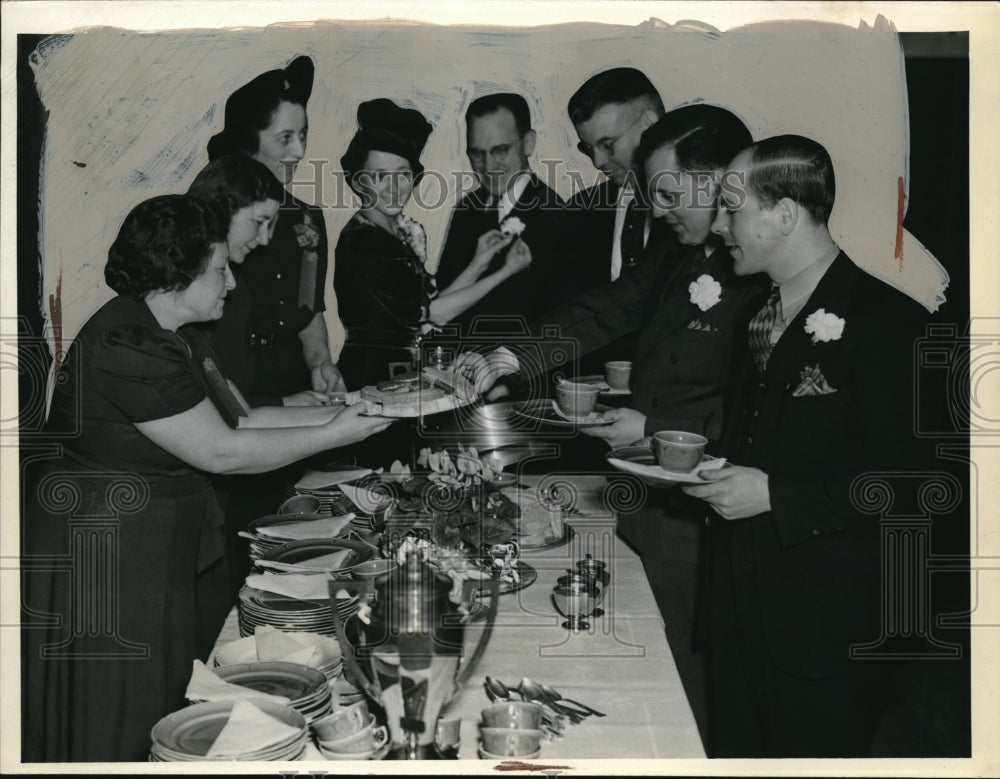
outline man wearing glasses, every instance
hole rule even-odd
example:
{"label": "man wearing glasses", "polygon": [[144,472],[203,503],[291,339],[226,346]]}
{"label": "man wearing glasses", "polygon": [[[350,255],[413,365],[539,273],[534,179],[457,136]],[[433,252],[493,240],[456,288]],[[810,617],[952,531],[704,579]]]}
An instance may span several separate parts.
{"label": "man wearing glasses", "polygon": [[569,101],[568,112],[579,139],[577,147],[607,177],[604,182],[578,193],[570,200],[569,209],[584,232],[580,242],[588,256],[579,259],[591,278],[591,285],[615,280],[623,271],[634,267],[655,228],[646,202],[637,184],[637,173],[634,168],[634,155],[643,131],[664,115],[664,107],[658,92],[646,76],[638,69],[622,67],[604,71],[592,77],[581,86]]}
{"label": "man wearing glasses", "polygon": [[[645,74],[635,68],[621,67],[600,72],[586,81],[569,99],[568,112],[579,139],[577,147],[607,179],[575,194],[569,201],[567,215],[576,244],[570,260],[574,266],[572,294],[610,282],[634,271],[646,247],[671,240],[660,220],[654,220],[639,183],[639,173],[635,167],[635,153],[643,132],[664,115],[664,105],[658,92]],[[582,358],[580,369],[582,373],[602,373],[605,361],[630,359],[635,348],[636,334],[623,335],[605,347]],[[583,176],[573,176],[579,182]]]}
{"label": "man wearing glasses", "polygon": [[[454,209],[436,275],[439,288],[446,288],[473,260],[480,237],[501,227],[506,219],[516,217],[525,226],[519,237],[531,250],[532,262],[530,267],[505,281],[456,320],[467,334],[477,317],[505,318],[532,318],[566,296],[553,274],[558,253],[565,252],[563,200],[531,171],[528,159],[534,151],[536,134],[531,126],[529,106],[522,96],[510,93],[498,93],[476,98],[466,110],[467,154],[479,187],[462,198]],[[506,251],[501,249],[483,274],[491,273],[502,265]],[[513,322],[500,324],[508,332],[517,325]],[[480,320],[479,333],[487,322]]]}

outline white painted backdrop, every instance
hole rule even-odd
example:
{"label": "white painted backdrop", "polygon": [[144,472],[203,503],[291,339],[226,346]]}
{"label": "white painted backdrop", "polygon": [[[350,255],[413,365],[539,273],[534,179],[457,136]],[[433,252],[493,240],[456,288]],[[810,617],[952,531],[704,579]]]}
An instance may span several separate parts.
{"label": "white painted backdrop", "polygon": [[326,294],[332,344],[339,351],[341,335],[332,288],[333,246],[354,209],[340,177],[339,159],[355,129],[356,107],[364,99],[388,97],[421,110],[435,126],[422,158],[428,169],[442,173],[425,180],[421,200],[439,207],[407,209],[429,230],[429,269],[435,268],[461,172],[465,171],[463,114],[470,100],[493,91],[515,91],[527,96],[539,137],[534,156],[536,171],[566,197],[581,175],[588,184],[598,177],[588,160],[575,149],[576,137],[565,110],[569,97],[589,76],[610,67],[631,65],[649,74],[668,108],[700,99],[730,108],[744,119],[756,139],[788,131],[813,137],[827,146],[834,160],[839,191],[832,222],[834,237],[858,263],[934,309],[942,302],[948,274],[908,232],[897,244],[898,182],[907,180],[908,120],[902,53],[892,23],[880,17],[873,27],[790,21],[748,25],[723,32],[698,24],[669,25],[652,19],[636,27],[586,23],[521,28],[478,28],[399,22],[318,22],[253,29],[139,33],[123,29],[97,28],[46,40],[31,58],[39,93],[49,114],[40,175],[40,248],[43,267],[43,311],[51,322],[55,305],[60,344],[66,347],[86,318],[112,294],[102,282],[106,253],[127,210],[154,194],[184,191],[207,159],[206,142],[221,127],[227,95],[263,71],[281,67],[299,54],[312,55],[317,69],[309,110],[310,131],[306,162],[300,165],[293,192],[309,202],[324,202],[331,252]]}

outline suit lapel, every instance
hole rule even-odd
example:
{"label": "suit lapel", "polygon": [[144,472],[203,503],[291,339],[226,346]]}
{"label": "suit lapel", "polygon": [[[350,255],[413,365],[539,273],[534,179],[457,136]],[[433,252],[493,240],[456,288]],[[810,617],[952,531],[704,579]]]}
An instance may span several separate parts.
{"label": "suit lapel", "polygon": [[687,291],[679,289],[677,285],[681,283],[693,266],[706,260],[703,246],[683,247],[672,244],[661,245],[655,249],[663,254],[647,300],[643,320],[647,326],[655,320],[657,339],[639,338],[636,359],[641,359],[666,335],[687,324],[690,312],[688,308]]}
{"label": "suit lapel", "polygon": [[821,308],[843,317],[850,300],[852,288],[857,278],[858,271],[851,260],[842,251],[821,279],[805,305],[790,323],[775,346],[768,361],[765,375],[769,380],[780,384],[782,380],[799,382],[799,372],[806,364],[811,356],[812,338],[805,330],[805,321],[812,313]]}

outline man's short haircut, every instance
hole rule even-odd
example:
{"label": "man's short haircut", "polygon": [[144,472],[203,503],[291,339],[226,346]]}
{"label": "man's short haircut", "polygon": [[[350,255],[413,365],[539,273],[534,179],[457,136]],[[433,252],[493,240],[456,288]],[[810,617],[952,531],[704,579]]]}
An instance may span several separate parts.
{"label": "man's short haircut", "polygon": [[532,129],[529,106],[524,97],[514,93],[496,93],[477,98],[468,106],[465,116],[467,130],[472,119],[491,115],[502,108],[506,109],[513,115],[519,136],[522,137]]}
{"label": "man's short haircut", "polygon": [[827,225],[835,199],[835,179],[831,157],[826,149],[816,141],[797,135],[782,135],[764,139],[751,147],[751,161],[747,184],[749,189],[765,207],[771,207],[781,199],[787,197],[804,207],[817,224]]}
{"label": "man's short haircut", "polygon": [[664,115],[664,105],[658,92],[646,75],[637,69],[628,67],[622,67],[604,71],[590,78],[573,94],[568,104],[568,113],[574,126],[587,121],[599,110],[607,105],[618,105],[641,101],[659,116]]}
{"label": "man's short haircut", "polygon": [[713,171],[724,170],[735,155],[752,144],[752,136],[743,122],[734,114],[725,108],[703,103],[673,109],[644,131],[635,153],[635,159],[640,170],[654,152],[666,146],[673,147],[680,169],[685,172]]}

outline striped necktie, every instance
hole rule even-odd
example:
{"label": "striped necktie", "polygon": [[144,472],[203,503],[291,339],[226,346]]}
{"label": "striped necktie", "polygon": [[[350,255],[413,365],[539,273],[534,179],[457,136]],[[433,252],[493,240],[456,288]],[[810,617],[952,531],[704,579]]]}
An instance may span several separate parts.
{"label": "striped necktie", "polygon": [[748,326],[748,341],[754,361],[759,371],[763,372],[773,347],[770,341],[770,334],[778,317],[781,305],[780,296],[780,289],[778,285],[773,285],[771,292],[765,304],[757,314],[751,320]]}

